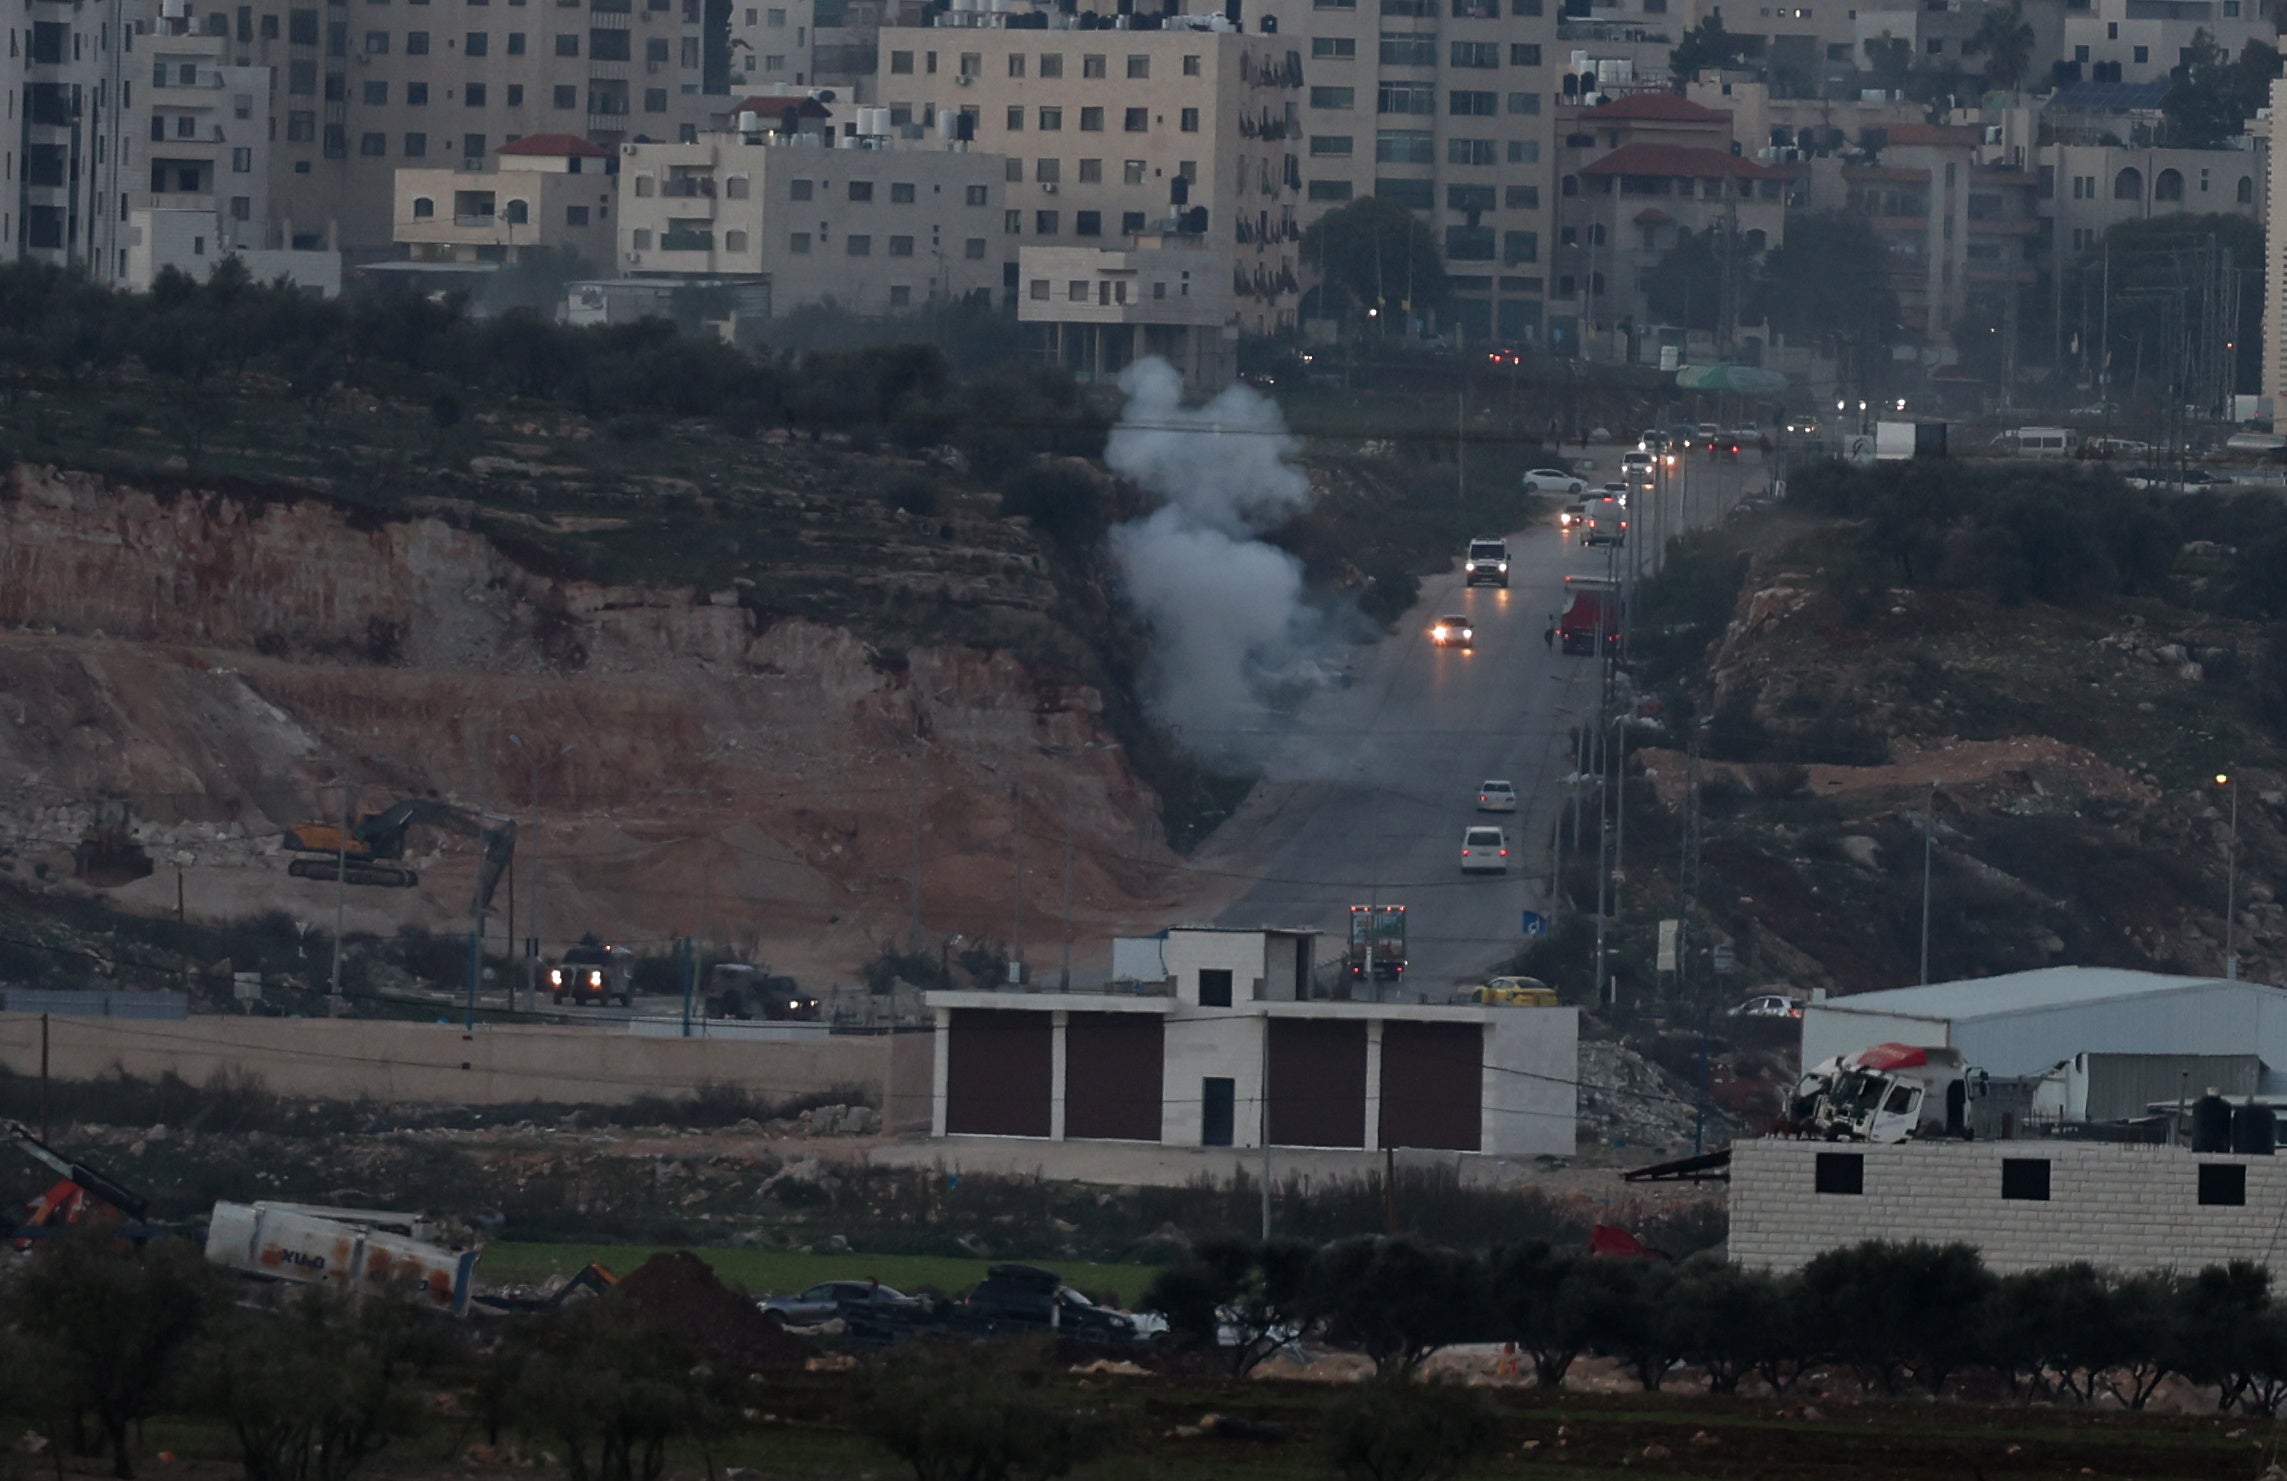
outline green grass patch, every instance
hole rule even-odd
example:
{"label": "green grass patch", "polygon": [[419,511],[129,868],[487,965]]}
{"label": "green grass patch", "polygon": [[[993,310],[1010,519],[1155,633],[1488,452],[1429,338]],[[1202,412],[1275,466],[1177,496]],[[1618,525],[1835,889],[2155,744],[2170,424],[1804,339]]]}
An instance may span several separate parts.
{"label": "green grass patch", "polygon": [[[696,1250],[724,1281],[758,1294],[788,1294],[825,1280],[878,1278],[885,1284],[908,1293],[929,1287],[950,1294],[966,1291],[982,1279],[993,1260],[894,1255],[818,1254],[772,1250],[715,1248]],[[623,1277],[669,1246],[556,1244],[504,1242],[486,1246],[479,1268],[480,1278],[488,1284],[537,1283],[553,1275],[568,1275],[591,1263],[600,1263]],[[1092,1294],[1115,1294],[1124,1306],[1138,1299],[1157,1270],[1147,1265],[1049,1261],[1030,1261],[1057,1270],[1071,1286]]]}

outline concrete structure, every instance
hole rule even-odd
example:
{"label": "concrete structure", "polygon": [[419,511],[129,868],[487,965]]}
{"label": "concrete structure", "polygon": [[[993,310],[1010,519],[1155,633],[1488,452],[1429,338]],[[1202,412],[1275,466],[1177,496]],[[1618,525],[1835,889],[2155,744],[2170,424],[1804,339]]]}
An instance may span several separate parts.
{"label": "concrete structure", "polygon": [[301,251],[241,245],[239,236],[210,210],[136,208],[129,212],[127,266],[119,286],[147,290],[160,273],[171,269],[203,282],[225,261],[236,260],[255,282],[270,283],[282,279],[317,297],[337,297],[342,289],[342,255],[328,250]]}
{"label": "concrete structure", "polygon": [[[1130,1141],[1177,1147],[1245,1147],[1426,1148],[1500,1156],[1569,1155],[1575,1144],[1578,1010],[1427,1007],[1328,1000],[1313,983],[1314,932],[1183,927],[1151,942],[1122,944],[1114,959],[1143,979],[1131,993],[935,992],[927,998],[938,1019],[932,1134]],[[1156,946],[1158,967],[1135,965]]]}
{"label": "concrete structure", "polygon": [[0,59],[0,93],[6,93],[5,129],[0,129],[0,260],[24,259],[85,268],[98,282],[117,283],[126,275],[128,217],[133,199],[146,186],[148,71],[144,49],[157,0],[87,0],[79,5],[26,5],[21,24],[9,27],[5,59]]}
{"label": "concrete structure", "polygon": [[2198,33],[2205,31],[2227,58],[2236,58],[2251,39],[2275,46],[2278,31],[2273,0],[2094,0],[2086,9],[2070,10],[2063,25],[2062,60],[2078,69],[2080,77],[2094,82],[2137,83],[2167,80],[2170,70],[2180,64]]}
{"label": "concrete structure", "polygon": [[1090,381],[1114,378],[1137,358],[1157,355],[1180,370],[1193,394],[1210,395],[1235,379],[1237,329],[1229,278],[1204,240],[1197,235],[1145,233],[1123,248],[1023,247],[1019,253],[1018,321],[1037,327],[1043,357]]}
{"label": "concrete structure", "polygon": [[2287,101],[2287,79],[2275,79],[2271,85],[2269,118],[2262,124],[2270,138],[2266,175],[2268,185],[2265,218],[2264,336],[2261,391],[2275,410],[2287,405],[2287,182],[2278,177],[2280,150],[2277,132]]}
{"label": "concrete structure", "polygon": [[1873,1145],[1757,1138],[1731,1147],[1728,1250],[1731,1260],[1750,1269],[1791,1272],[1827,1250],[1873,1239],[1966,1243],[1978,1248],[1989,1268],[2005,1274],[2082,1259],[2113,1271],[2191,1271],[2239,1258],[2268,1266],[2281,1255],[2277,1234],[2281,1207],[2287,1207],[2287,1157],[2197,1154],[2175,1147],[2061,1141],[1931,1142]]}
{"label": "concrete structure", "polygon": [[[145,43],[148,59],[149,150],[146,160],[147,191],[137,193],[133,209],[203,216],[208,238],[233,245],[261,246],[268,215],[272,77],[267,67],[231,65],[228,35],[193,33],[187,16],[163,17]],[[148,285],[148,275],[129,274],[139,287]]]}
{"label": "concrete structure", "polygon": [[1782,242],[1790,171],[1734,153],[1731,115],[1669,93],[1646,93],[1591,106],[1559,109],[1563,139],[1555,292],[1579,327],[1581,352],[1593,359],[1635,359],[1634,346],[1658,321],[1646,297],[1646,279],[1664,257],[1687,239],[1713,232],[1733,236],[1745,254],[1766,250]]}
{"label": "concrete structure", "polygon": [[2262,224],[2266,217],[2268,149],[2199,150],[2052,144],[2037,151],[2041,214],[2053,221],[2049,237],[2062,252],[2076,257],[2094,247],[2108,229],[2120,222],[2181,213],[2239,215]]}
{"label": "concrete structure", "polygon": [[2287,1067],[2287,991],[2252,982],[2180,977],[2116,969],[2058,967],[1982,979],[1852,995],[1806,1005],[1801,1046],[1806,1066],[1881,1042],[1959,1048],[1967,1066],[1998,1077],[2037,1074],[2082,1053],[2217,1055],[2256,1053],[2270,1070],[2264,1089]]}
{"label": "concrete structure", "polygon": [[720,276],[765,282],[772,315],[828,300],[867,315],[903,311],[936,298],[957,298],[998,288],[1014,244],[1004,232],[1001,159],[953,148],[889,147],[825,148],[817,135],[713,134],[690,143],[622,145],[616,259],[623,276]]}
{"label": "concrete structure", "polygon": [[314,0],[261,0],[247,10],[216,7],[206,19],[226,26],[241,64],[270,67],[280,82],[271,187],[273,246],[336,246],[364,260],[393,254],[394,173],[401,167],[486,169],[502,144],[537,133],[569,133],[612,148],[627,139],[693,137],[730,94],[729,8],[701,0],[572,0],[526,7],[499,0],[438,0],[410,6],[319,7]]}
{"label": "concrete structure", "polygon": [[[1276,25],[1276,34],[1259,39],[1297,49],[1305,76],[1286,149],[1303,178],[1302,224],[1366,194],[1405,204],[1428,224],[1443,256],[1453,291],[1451,328],[1465,344],[1544,345],[1552,313],[1549,279],[1557,204],[1550,189],[1557,131],[1554,110],[1570,51],[1558,38],[1559,0],[1263,0],[1246,8],[1249,25]],[[1334,325],[1313,298],[1306,308],[1331,331]],[[1403,291],[1393,285],[1387,312],[1399,309]]]}
{"label": "concrete structure", "polygon": [[[1218,29],[1083,30],[1059,11],[1007,12],[941,12],[936,27],[884,27],[876,89],[894,129],[965,116],[977,151],[1004,157],[1003,234],[1015,245],[1116,246],[1183,217],[1183,229],[1200,232],[1224,263],[1241,328],[1259,334],[1294,326],[1300,292],[1301,166],[1294,142],[1302,130],[1302,56],[1295,38]],[[1010,251],[1007,280],[1013,289],[1017,267]]]}
{"label": "concrete structure", "polygon": [[574,134],[532,135],[501,147],[490,169],[471,171],[445,168],[403,169],[396,171],[392,236],[410,260],[420,262],[512,262],[535,248],[573,252],[594,268],[610,264],[615,248],[615,153]]}
{"label": "concrete structure", "polygon": [[732,0],[729,25],[730,83],[734,89],[803,89],[817,84],[814,55],[817,5],[814,0]]}
{"label": "concrete structure", "polygon": [[[921,1061],[929,1036],[836,1036],[824,1042],[762,1043],[720,1038],[650,1039],[598,1028],[563,1026],[481,1026],[472,1037],[456,1024],[304,1018],[199,1017],[167,1023],[58,1016],[48,1024],[50,1074],[61,1080],[91,1080],[114,1071],[150,1079],[170,1072],[199,1085],[222,1073],[249,1073],[279,1094],[403,1103],[495,1104],[504,1102],[619,1103],[646,1094],[685,1095],[711,1084],[738,1085],[770,1096],[787,1096],[850,1086],[881,1094],[890,1081],[894,1037],[915,1038],[909,1061]],[[42,1023],[36,1014],[0,1013],[0,1064],[19,1076],[39,1073]]]}

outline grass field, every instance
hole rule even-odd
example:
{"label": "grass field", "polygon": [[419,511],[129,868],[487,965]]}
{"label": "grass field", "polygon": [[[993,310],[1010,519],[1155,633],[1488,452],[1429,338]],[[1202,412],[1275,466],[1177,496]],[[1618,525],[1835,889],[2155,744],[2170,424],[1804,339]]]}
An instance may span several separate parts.
{"label": "grass field", "polygon": [[[786,1294],[827,1279],[876,1279],[906,1293],[929,1287],[948,1294],[960,1293],[980,1281],[992,1260],[851,1254],[812,1254],[767,1250],[716,1248],[696,1250],[724,1281],[758,1294]],[[552,1275],[574,1273],[588,1263],[600,1263],[623,1277],[666,1246],[580,1245],[507,1242],[486,1246],[478,1268],[479,1279],[488,1284],[537,1283]],[[1070,1285],[1094,1295],[1114,1293],[1125,1306],[1139,1297],[1155,1273],[1151,1266],[1042,1261],[1061,1273]]]}

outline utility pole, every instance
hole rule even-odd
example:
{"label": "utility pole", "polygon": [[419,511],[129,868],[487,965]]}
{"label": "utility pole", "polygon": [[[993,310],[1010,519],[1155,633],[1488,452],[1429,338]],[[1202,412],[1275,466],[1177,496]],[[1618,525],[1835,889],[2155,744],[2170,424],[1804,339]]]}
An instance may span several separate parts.
{"label": "utility pole", "polygon": [[923,795],[925,775],[921,754],[917,748],[913,756],[911,791],[911,863],[909,885],[909,919],[908,950],[919,951],[922,941],[921,896],[921,879],[923,860]]}
{"label": "utility pole", "polygon": [[337,863],[334,931],[328,1009],[328,1017],[341,1017],[343,1012],[342,965],[346,899],[346,848],[353,817],[352,792],[345,781],[342,793],[342,823],[337,838]]}
{"label": "utility pole", "polygon": [[1934,812],[1938,783],[1934,778],[1930,784],[1924,819],[1924,848],[1921,914],[1919,984],[1926,987],[1930,981],[1930,935],[1932,868],[1934,833]]}
{"label": "utility pole", "polygon": [[[1271,1145],[1268,1129],[1269,1056],[1268,1051],[1271,1021],[1266,1011],[1260,1020],[1261,1044],[1258,1097],[1258,1136],[1261,1154],[1261,1240],[1266,1246],[1271,1237],[1272,1217],[1271,1176]],[[1369,935],[1368,976],[1372,977],[1371,933]],[[1369,916],[1369,934],[1373,926]]]}
{"label": "utility pole", "polygon": [[1071,984],[1071,963],[1073,943],[1073,922],[1075,861],[1074,838],[1074,789],[1072,780],[1068,773],[1066,780],[1066,798],[1063,872],[1062,957],[1059,978],[1059,991],[1069,992]]}
{"label": "utility pole", "polygon": [[1456,494],[1457,502],[1466,502],[1466,442],[1467,382],[1464,376],[1457,395],[1457,431],[1456,452],[1457,474]]}
{"label": "utility pole", "polygon": [[1012,929],[1010,973],[1012,983],[1024,979],[1023,914],[1023,796],[1020,782],[1011,785],[1014,823],[1012,832],[1013,846]]}
{"label": "utility pole", "polygon": [[2229,794],[2229,832],[2227,844],[2227,877],[2225,963],[2227,980],[2237,980],[2236,939],[2236,857],[2238,842],[2237,818],[2239,789],[2235,778],[2228,774],[2218,774],[2215,779],[2217,785],[2226,788]]}

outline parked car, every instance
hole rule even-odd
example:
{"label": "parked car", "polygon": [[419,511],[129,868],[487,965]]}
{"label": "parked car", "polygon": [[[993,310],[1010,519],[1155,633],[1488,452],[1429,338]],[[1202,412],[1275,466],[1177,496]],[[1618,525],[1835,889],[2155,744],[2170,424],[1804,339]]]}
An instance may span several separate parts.
{"label": "parked car", "polygon": [[1131,1315],[1097,1305],[1077,1290],[1063,1284],[1057,1272],[1012,1263],[989,1266],[986,1276],[961,1304],[961,1315],[971,1327],[991,1333],[1052,1332],[1067,1340],[1121,1344],[1137,1343],[1145,1335]]}
{"label": "parked car", "polygon": [[1429,631],[1434,646],[1473,649],[1473,628],[1466,616],[1462,614],[1448,614],[1439,618]]}
{"label": "parked car", "polygon": [[1462,873],[1507,873],[1509,852],[1504,830],[1497,827],[1473,826],[1465,829],[1461,847],[1460,866]]}
{"label": "parked car", "polygon": [[926,1312],[922,1301],[872,1281],[830,1281],[813,1286],[795,1295],[767,1297],[757,1304],[764,1315],[790,1327],[813,1327],[838,1318],[847,1322],[919,1321]]}
{"label": "parked car", "polygon": [[1506,780],[1487,779],[1481,782],[1477,794],[1476,807],[1479,812],[1516,812],[1518,807],[1516,793],[1512,783]]}
{"label": "parked car", "polygon": [[1752,1018],[1802,1018],[1803,1004],[1799,999],[1784,994],[1763,994],[1748,999],[1728,1010],[1728,1016]]}
{"label": "parked car", "polygon": [[2105,418],[2119,415],[2122,409],[2119,404],[2109,401],[2099,401],[2070,409],[2067,415],[2078,418]]}
{"label": "parked car", "polygon": [[1555,493],[1577,498],[1585,492],[1586,484],[1578,477],[1558,469],[1535,469],[1523,474],[1521,481],[1524,491],[1530,493]]}

